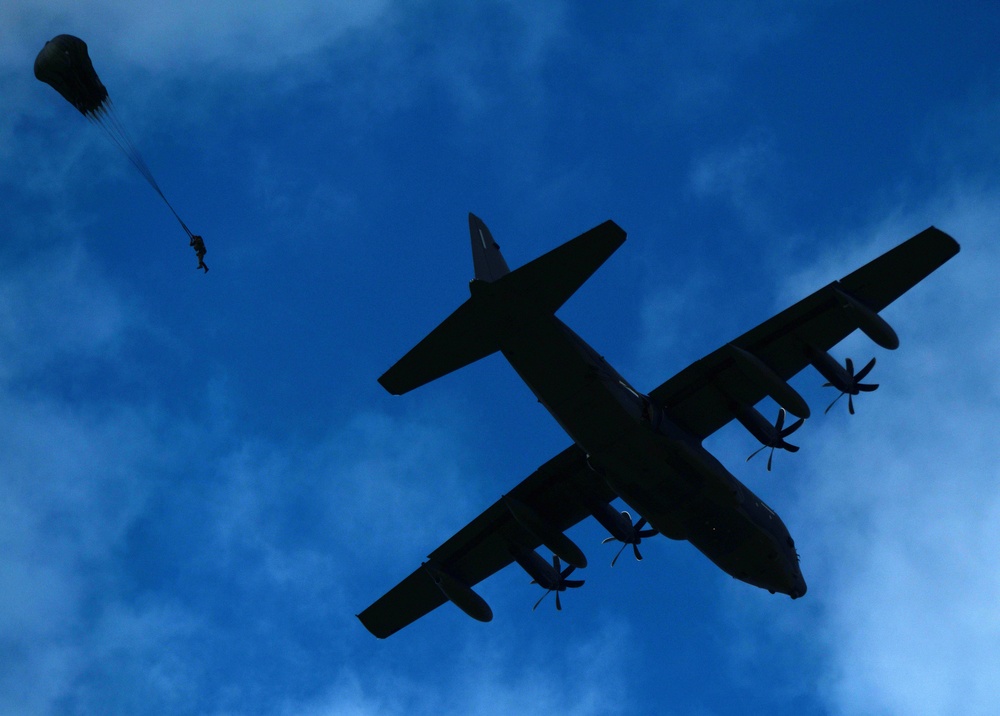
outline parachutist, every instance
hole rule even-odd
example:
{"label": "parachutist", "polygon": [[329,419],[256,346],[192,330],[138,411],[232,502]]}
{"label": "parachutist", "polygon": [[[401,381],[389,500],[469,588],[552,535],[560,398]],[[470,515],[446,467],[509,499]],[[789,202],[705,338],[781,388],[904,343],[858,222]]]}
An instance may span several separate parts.
{"label": "parachutist", "polygon": [[203,259],[207,251],[203,240],[200,235],[191,235],[190,244],[195,250],[199,263],[197,268],[203,269],[207,273],[209,270]]}

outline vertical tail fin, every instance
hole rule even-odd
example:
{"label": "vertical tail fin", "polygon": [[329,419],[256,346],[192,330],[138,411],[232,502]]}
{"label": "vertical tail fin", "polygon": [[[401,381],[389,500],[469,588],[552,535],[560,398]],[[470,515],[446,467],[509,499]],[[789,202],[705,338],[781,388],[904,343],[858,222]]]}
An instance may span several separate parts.
{"label": "vertical tail fin", "polygon": [[489,230],[483,221],[470,212],[469,222],[475,278],[487,282],[492,282],[509,273],[509,268],[501,254],[499,245],[495,242]]}

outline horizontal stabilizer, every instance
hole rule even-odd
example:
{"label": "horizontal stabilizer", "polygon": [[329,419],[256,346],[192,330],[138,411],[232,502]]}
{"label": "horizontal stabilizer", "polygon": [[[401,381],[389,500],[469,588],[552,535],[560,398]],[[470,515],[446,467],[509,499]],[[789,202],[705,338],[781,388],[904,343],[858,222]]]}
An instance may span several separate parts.
{"label": "horizontal stabilizer", "polygon": [[469,299],[379,378],[378,382],[392,395],[401,395],[491,354],[499,349],[497,337],[489,330],[473,299]]}
{"label": "horizontal stabilizer", "polygon": [[553,313],[625,242],[626,232],[613,221],[609,220],[526,264],[493,284],[503,300],[515,302],[541,312]]}

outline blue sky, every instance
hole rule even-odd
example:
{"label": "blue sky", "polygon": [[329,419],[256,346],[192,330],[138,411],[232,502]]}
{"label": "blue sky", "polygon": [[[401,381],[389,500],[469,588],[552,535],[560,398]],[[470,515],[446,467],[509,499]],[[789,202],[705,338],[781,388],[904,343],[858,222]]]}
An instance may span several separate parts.
{"label": "blue sky", "polygon": [[[1000,708],[1000,484],[997,271],[1000,228],[1000,9],[990,2],[938,3],[660,3],[655,9],[566,2],[396,3],[58,0],[7,0],[0,10],[0,714],[165,713],[304,715],[576,713],[768,714],[996,714]],[[810,593],[796,603],[731,580],[687,544],[651,539],[643,561],[607,566],[614,552],[593,520],[570,531],[590,557],[585,587],[566,595],[563,612],[530,609],[540,592],[514,567],[480,585],[497,618],[482,626],[448,605],[384,642],[373,639],[353,616],[414,568],[421,558],[569,441],[498,355],[400,398],[387,395],[375,379],[465,298],[471,273],[466,212],[484,218],[515,267],[611,217],[630,238],[559,314],[640,388],[649,389],[719,345],[931,224],[954,235],[963,253],[884,313],[902,339],[895,353],[853,336],[833,353],[865,362],[875,354],[880,391],[860,398],[857,415],[821,410],[832,397],[812,370],[796,378],[815,415],[796,436],[801,452],[743,463],[756,443],[736,424],[707,442],[724,463],[782,515],[797,543]],[[120,153],[31,72],[36,52],[60,32],[84,37],[96,67],[155,176],[187,224],[205,237],[211,273],[203,276],[177,222]]]}

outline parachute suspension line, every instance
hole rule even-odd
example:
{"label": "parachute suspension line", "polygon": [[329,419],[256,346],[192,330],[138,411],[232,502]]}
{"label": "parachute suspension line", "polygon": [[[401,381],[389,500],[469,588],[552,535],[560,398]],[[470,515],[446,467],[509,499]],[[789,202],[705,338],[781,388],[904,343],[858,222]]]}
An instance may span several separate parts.
{"label": "parachute suspension line", "polygon": [[86,113],[87,118],[93,123],[101,127],[108,136],[118,147],[161,198],[190,239],[193,234],[166,197],[138,150],[127,129],[117,112],[111,98],[107,97],[103,103],[94,111]]}

